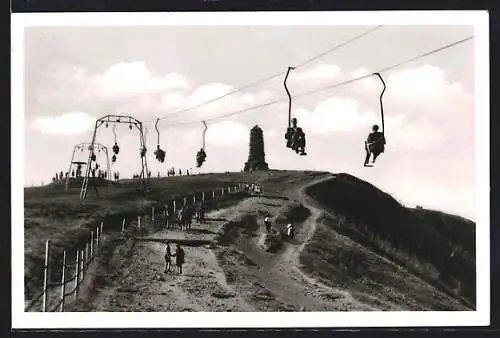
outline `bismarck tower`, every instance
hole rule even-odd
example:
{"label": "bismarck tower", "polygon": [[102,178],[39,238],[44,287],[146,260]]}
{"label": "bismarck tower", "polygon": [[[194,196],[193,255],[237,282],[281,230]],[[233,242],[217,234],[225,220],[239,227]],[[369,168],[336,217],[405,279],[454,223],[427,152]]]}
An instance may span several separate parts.
{"label": "bismarck tower", "polygon": [[250,134],[249,153],[248,160],[245,164],[244,171],[265,170],[269,170],[268,165],[265,160],[264,143],[263,135],[263,131],[257,124],[251,129]]}

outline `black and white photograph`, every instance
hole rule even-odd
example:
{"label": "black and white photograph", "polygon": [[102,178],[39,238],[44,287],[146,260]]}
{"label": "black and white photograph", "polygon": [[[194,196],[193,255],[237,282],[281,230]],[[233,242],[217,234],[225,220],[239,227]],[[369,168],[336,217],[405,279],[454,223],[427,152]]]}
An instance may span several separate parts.
{"label": "black and white photograph", "polygon": [[489,62],[488,15],[487,11],[460,11],[368,12],[70,13],[12,14],[12,325],[19,328],[124,327],[340,327],[488,325],[490,320],[489,241]]}

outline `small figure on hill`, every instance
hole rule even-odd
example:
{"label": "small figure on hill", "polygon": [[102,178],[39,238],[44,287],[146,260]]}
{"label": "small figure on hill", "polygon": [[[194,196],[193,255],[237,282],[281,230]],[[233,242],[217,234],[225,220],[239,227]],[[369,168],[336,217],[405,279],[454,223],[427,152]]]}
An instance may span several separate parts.
{"label": "small figure on hill", "polygon": [[182,176],[182,171],[180,168],[178,174],[180,176]]}
{"label": "small figure on hill", "polygon": [[64,175],[63,171],[60,171],[59,178],[61,180],[63,180]]}
{"label": "small figure on hill", "polygon": [[75,170],[73,169],[71,173],[71,175],[74,179],[75,175]]}
{"label": "small figure on hill", "polygon": [[365,142],[366,157],[365,158],[364,166],[367,166],[369,162],[370,156],[373,153],[372,163],[375,163],[376,159],[380,154],[384,152],[385,148],[386,141],[383,133],[379,132],[379,126],[375,124],[372,128],[372,132],[368,136]]}
{"label": "small figure on hill", "polygon": [[287,235],[289,239],[293,239],[295,234],[295,229],[293,223],[289,223],[287,226]]}
{"label": "small figure on hill", "polygon": [[266,230],[266,232],[268,232],[269,233],[271,229],[271,221],[269,217],[265,217],[264,222]]}
{"label": "small figure on hill", "polygon": [[185,260],[185,256],[184,251],[179,244],[177,244],[176,251],[174,255],[172,255],[176,258],[176,262],[177,272],[180,274],[182,274],[182,265],[184,264]]}
{"label": "small figure on hill", "polygon": [[171,249],[168,242],[166,244],[166,249],[164,259],[165,257],[165,273],[170,272],[171,270],[171,258],[172,256]]}
{"label": "small figure on hill", "polygon": [[198,205],[197,211],[196,216],[197,214],[197,222],[200,223],[205,223],[205,205],[203,201],[201,201]]}

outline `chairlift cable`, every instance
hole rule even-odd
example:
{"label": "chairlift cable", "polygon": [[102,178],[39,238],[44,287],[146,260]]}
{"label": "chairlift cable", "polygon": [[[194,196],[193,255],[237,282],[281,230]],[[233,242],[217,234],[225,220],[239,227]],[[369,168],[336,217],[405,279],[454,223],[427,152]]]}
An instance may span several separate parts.
{"label": "chairlift cable", "polygon": [[[340,82],[315,89],[292,96],[292,98],[298,98],[321,92],[330,89],[332,89],[350,84],[373,76],[376,73],[384,73],[420,59],[440,52],[468,41],[474,38],[474,36],[469,36],[469,37],[462,39],[427,52],[386,67],[375,72]],[[277,104],[285,101],[286,99],[281,98],[258,105],[248,107],[237,111],[209,118],[203,119],[206,121],[213,121],[230,117],[254,110]],[[169,124],[167,126],[180,126],[201,122],[198,120],[191,120],[191,121]],[[284,74],[287,72],[283,72],[280,74]]]}
{"label": "chairlift cable", "polygon": [[[285,70],[267,77],[251,83],[242,87],[235,89],[225,94],[220,96],[198,104],[181,110],[165,116],[159,119],[165,119],[170,118],[203,106],[217,101],[221,99],[234,94],[242,91],[249,88],[268,81],[281,76],[285,74]],[[349,39],[319,54],[315,55],[308,59],[303,61],[293,67],[296,68],[301,67],[337,50],[365,36],[370,34],[379,29],[385,25],[379,25]]]}

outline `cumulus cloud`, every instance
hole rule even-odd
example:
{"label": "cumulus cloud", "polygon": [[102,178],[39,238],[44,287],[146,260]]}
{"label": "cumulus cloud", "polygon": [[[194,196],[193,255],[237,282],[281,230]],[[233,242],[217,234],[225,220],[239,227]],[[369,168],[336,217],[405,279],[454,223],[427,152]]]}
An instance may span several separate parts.
{"label": "cumulus cloud", "polygon": [[373,113],[362,112],[360,104],[356,99],[351,98],[332,97],[322,102],[318,103],[312,111],[302,108],[295,110],[295,115],[302,126],[314,134],[325,134],[337,131],[349,131],[357,128],[363,125],[365,121],[373,119]]}
{"label": "cumulus cloud", "polygon": [[182,75],[175,73],[171,73],[161,76],[154,76],[147,67],[145,62],[139,61],[133,62],[121,62],[113,65],[106,70],[104,74],[96,76],[94,79],[96,85],[97,93],[101,96],[122,96],[142,94],[149,94],[158,92],[162,92],[170,90],[185,90],[190,88],[189,84],[186,79]]}
{"label": "cumulus cloud", "polygon": [[39,131],[44,134],[49,135],[68,135],[81,134],[91,129],[95,122],[95,118],[83,112],[73,112],[69,113],[66,113],[59,116],[47,116],[35,118],[32,124],[32,128]]}
{"label": "cumulus cloud", "polygon": [[442,96],[447,90],[454,91],[457,90],[452,89],[454,84],[446,82],[444,71],[438,67],[434,66],[426,65],[418,68],[403,70],[390,75],[388,79],[388,85],[392,95],[396,96],[400,99],[405,100],[418,100],[435,99]]}
{"label": "cumulus cloud", "polygon": [[248,144],[249,136],[249,127],[241,123],[230,121],[223,121],[218,123],[211,125],[206,134],[207,142],[212,145],[225,147],[230,146],[239,146]]}

